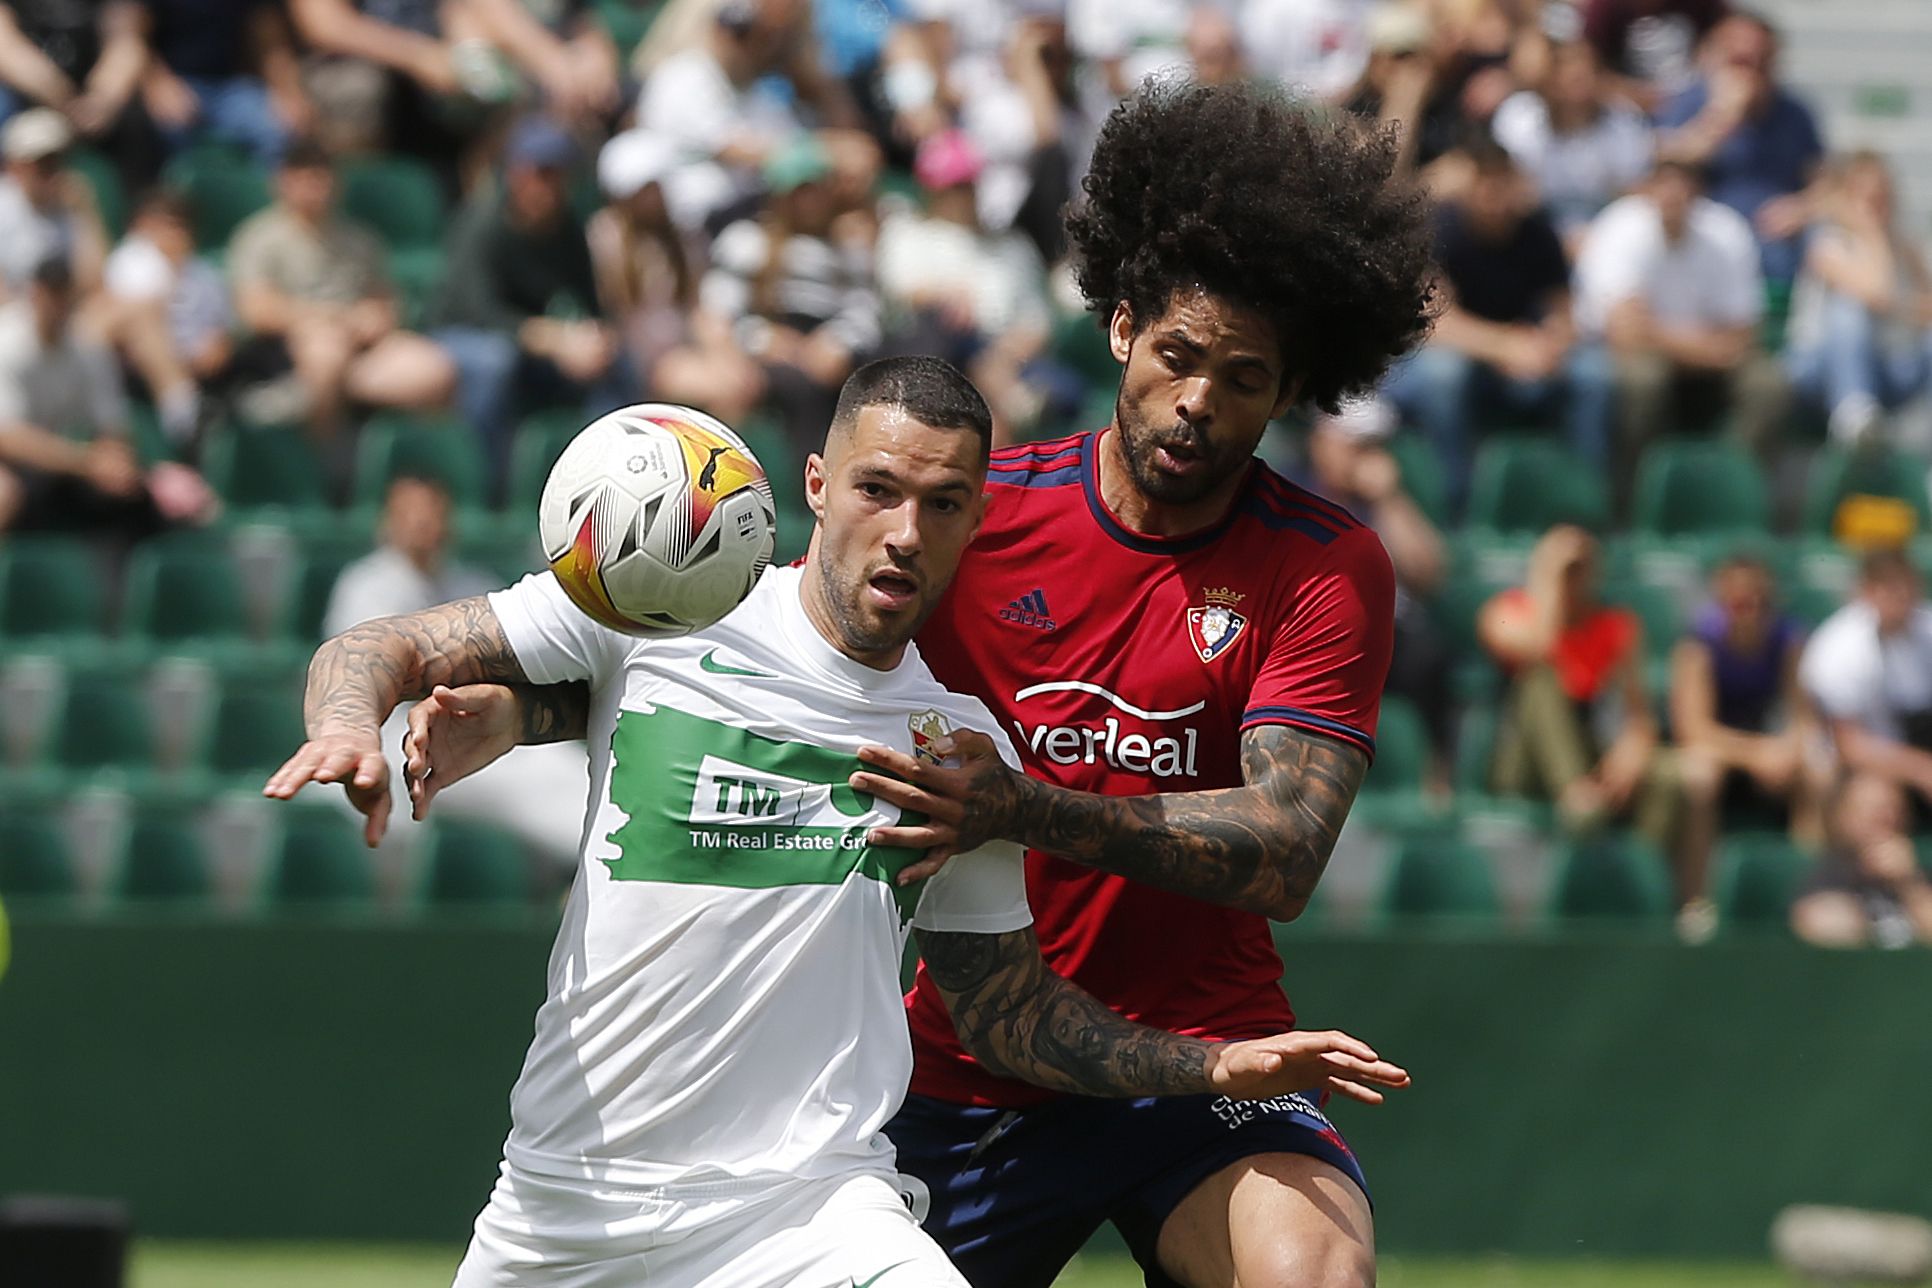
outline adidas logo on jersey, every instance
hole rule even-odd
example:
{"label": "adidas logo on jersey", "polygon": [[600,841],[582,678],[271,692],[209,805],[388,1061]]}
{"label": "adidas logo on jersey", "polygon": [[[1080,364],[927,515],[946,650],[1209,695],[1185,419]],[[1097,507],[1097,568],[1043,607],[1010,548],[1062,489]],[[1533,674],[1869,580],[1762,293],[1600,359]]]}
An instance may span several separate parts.
{"label": "adidas logo on jersey", "polygon": [[1050,632],[1057,629],[1057,623],[1052,616],[1042,589],[1037,588],[1026,595],[1012,601],[997,614],[1001,619]]}

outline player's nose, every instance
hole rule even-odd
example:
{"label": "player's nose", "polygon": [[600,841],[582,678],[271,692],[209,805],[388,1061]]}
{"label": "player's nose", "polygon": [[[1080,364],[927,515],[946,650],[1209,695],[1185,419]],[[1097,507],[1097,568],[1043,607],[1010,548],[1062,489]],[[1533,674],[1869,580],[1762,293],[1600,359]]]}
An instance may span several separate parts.
{"label": "player's nose", "polygon": [[1196,375],[1182,381],[1177,391],[1175,409],[1178,417],[1185,422],[1198,428],[1204,428],[1213,418],[1213,393],[1212,382],[1205,376]]}

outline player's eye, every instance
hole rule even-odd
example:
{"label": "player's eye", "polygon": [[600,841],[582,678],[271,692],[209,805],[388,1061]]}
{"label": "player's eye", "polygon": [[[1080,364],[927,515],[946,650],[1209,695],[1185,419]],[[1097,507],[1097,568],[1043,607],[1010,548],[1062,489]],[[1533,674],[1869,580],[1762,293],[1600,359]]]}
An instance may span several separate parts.
{"label": "player's eye", "polygon": [[858,484],[858,490],[869,499],[883,499],[887,494],[887,490],[883,485],[876,482],[866,481]]}
{"label": "player's eye", "polygon": [[931,502],[931,507],[939,513],[949,515],[957,512],[962,508],[956,500],[941,498]]}

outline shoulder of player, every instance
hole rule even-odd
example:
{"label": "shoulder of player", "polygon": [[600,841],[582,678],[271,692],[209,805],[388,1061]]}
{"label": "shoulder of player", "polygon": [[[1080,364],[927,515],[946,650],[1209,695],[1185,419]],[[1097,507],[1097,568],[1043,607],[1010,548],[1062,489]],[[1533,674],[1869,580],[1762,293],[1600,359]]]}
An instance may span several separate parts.
{"label": "shoulder of player", "polygon": [[927,711],[934,711],[945,717],[952,729],[970,729],[987,734],[1002,745],[1003,754],[1010,761],[1016,761],[1008,741],[995,716],[982,700],[972,695],[944,687],[916,655],[909,658],[909,663],[919,668],[915,681],[909,684],[900,696],[910,709],[909,716],[914,718]]}
{"label": "shoulder of player", "polygon": [[1089,431],[1068,436],[996,449],[991,455],[988,468],[988,486],[1027,488],[1072,486],[1080,483],[1088,444],[1093,437]]}
{"label": "shoulder of player", "polygon": [[1276,540],[1326,549],[1333,547],[1337,553],[1352,552],[1365,544],[1381,545],[1373,530],[1345,506],[1289,480],[1263,464],[1258,464],[1256,474],[1241,500],[1238,518],[1265,529]]}

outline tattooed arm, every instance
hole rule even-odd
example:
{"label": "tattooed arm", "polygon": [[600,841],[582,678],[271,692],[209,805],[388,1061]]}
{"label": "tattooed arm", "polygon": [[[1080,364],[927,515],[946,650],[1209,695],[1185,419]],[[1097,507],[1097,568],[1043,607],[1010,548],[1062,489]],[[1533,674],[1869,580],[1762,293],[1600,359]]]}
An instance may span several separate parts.
{"label": "tattooed arm", "polygon": [[1108,1097],[1218,1093],[1249,1099],[1320,1088],[1374,1104],[1383,1098],[1374,1088],[1406,1086],[1408,1075],[1354,1038],[1335,1032],[1296,1033],[1244,1042],[1218,1043],[1180,1036],[1131,1022],[1046,967],[1031,928],[999,934],[918,931],[919,947],[930,977],[940,989],[965,1049],[994,1073],[1077,1094]]}
{"label": "tattooed arm", "polygon": [[970,731],[952,735],[957,768],[933,765],[885,748],[867,748],[860,758],[888,772],[854,774],[852,786],[928,816],[922,826],[879,829],[873,842],[934,851],[921,867],[998,837],[1167,890],[1288,921],[1301,914],[1316,886],[1369,764],[1364,751],[1336,739],[1282,725],[1263,724],[1242,733],[1243,787],[1134,797],[1115,797],[1063,789],[1007,768],[990,739]]}
{"label": "tattooed arm", "polygon": [[588,727],[589,685],[581,680],[547,685],[472,684],[453,689],[441,686],[412,708],[404,744],[404,772],[415,820],[423,819],[435,794],[517,747],[583,738]]}
{"label": "tattooed arm", "polygon": [[425,696],[437,686],[487,680],[519,682],[525,674],[486,598],[478,596],[411,614],[374,619],[355,626],[321,645],[310,664],[303,706],[308,741],[265,785],[264,795],[289,800],[308,782],[345,782],[352,803],[368,817],[364,838],[373,846],[383,833],[389,810],[389,775],[380,745],[380,725],[401,701]]}

